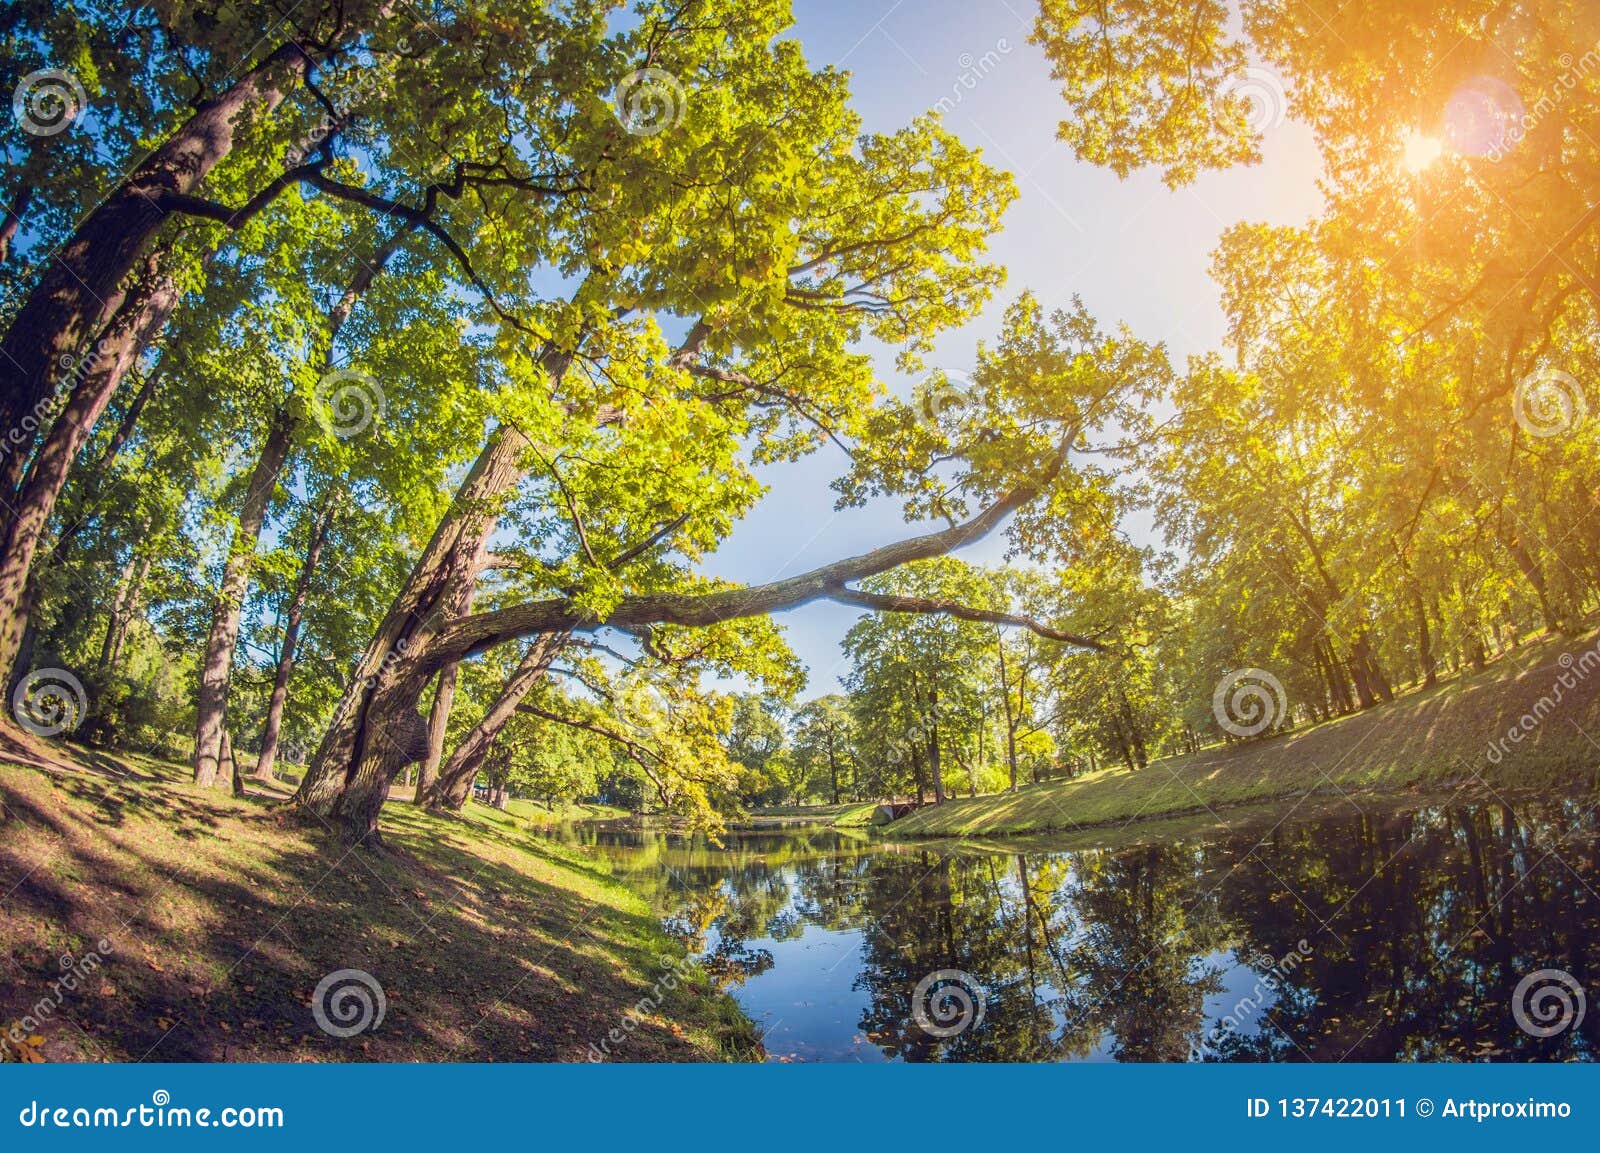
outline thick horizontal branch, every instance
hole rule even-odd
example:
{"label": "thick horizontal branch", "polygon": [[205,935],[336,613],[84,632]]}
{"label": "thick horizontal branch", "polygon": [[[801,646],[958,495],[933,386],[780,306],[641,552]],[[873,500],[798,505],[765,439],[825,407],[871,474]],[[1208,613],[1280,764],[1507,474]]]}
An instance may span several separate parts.
{"label": "thick horizontal branch", "polygon": [[[591,629],[608,626],[632,632],[658,623],[700,628],[735,619],[765,615],[826,598],[856,604],[863,595],[847,587],[850,583],[918,561],[944,555],[981,539],[1052,484],[1064,466],[1075,430],[1069,430],[1048,465],[1037,475],[1018,484],[997,502],[963,523],[903,540],[784,579],[755,586],[691,594],[658,594],[627,597],[601,618],[582,619],[566,599],[543,599],[466,616],[449,624],[428,651],[427,664],[432,668],[514,639],[560,629]],[[893,611],[951,611],[947,605],[934,609],[898,609]],[[1067,641],[1100,647],[1084,637]],[[1032,624],[1021,618],[1000,623]],[[994,620],[988,615],[972,619]]]}

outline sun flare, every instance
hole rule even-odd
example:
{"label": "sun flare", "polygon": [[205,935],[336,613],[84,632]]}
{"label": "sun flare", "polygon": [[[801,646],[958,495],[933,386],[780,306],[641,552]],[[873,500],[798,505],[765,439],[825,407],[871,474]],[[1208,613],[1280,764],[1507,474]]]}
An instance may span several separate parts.
{"label": "sun flare", "polygon": [[1407,171],[1414,174],[1423,172],[1438,160],[1444,151],[1442,141],[1412,129],[1403,140],[1403,165]]}

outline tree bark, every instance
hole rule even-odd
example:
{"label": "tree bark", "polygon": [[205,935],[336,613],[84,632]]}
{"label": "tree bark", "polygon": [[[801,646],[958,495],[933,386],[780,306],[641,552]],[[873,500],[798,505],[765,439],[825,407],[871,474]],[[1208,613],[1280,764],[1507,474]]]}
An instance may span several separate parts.
{"label": "tree bark", "polygon": [[935,804],[943,804],[946,798],[943,785],[941,745],[937,720],[938,698],[937,688],[933,687],[930,692],[930,708],[928,717],[929,741],[929,765],[931,781],[935,797]]}
{"label": "tree bark", "polygon": [[297,643],[305,605],[333,519],[334,500],[331,494],[324,496],[318,513],[311,527],[308,545],[286,612],[283,636],[261,742],[261,748],[253,776],[263,780],[271,780],[278,747],[283,713],[286,705],[289,683],[294,669]]}
{"label": "tree bark", "polygon": [[295,421],[285,406],[275,413],[247,485],[246,494],[213,608],[212,621],[202,658],[197,706],[196,737],[193,761],[195,783],[203,788],[213,785],[218,775],[221,739],[224,732],[231,675],[243,605],[259,539],[279,474],[291,450]]}
{"label": "tree bark", "polygon": [[420,805],[429,804],[433,799],[456,688],[459,662],[450,662],[440,671],[428,722],[428,754],[419,769],[413,803]]}
{"label": "tree bark", "polygon": [[[332,814],[344,793],[362,775],[360,764],[366,750],[369,722],[385,676],[399,679],[422,655],[421,637],[467,609],[502,499],[524,474],[520,459],[528,441],[514,429],[502,426],[491,437],[459,488],[451,509],[442,520],[367,647],[339,704],[295,798],[298,804],[322,815]],[[465,649],[436,667],[467,655]],[[404,708],[415,713],[415,702]]]}
{"label": "tree bark", "polygon": [[102,650],[101,665],[108,673],[115,673],[119,665],[129,626],[134,614],[139,593],[152,565],[153,555],[146,554],[128,586],[126,596],[120,597],[114,609]]}
{"label": "tree bark", "polygon": [[189,194],[233,148],[236,129],[253,107],[274,111],[291,83],[302,74],[310,60],[300,46],[290,43],[278,48],[219,95],[198,105],[185,123],[140,164],[82,221],[53,257],[45,274],[16,314],[0,343],[0,429],[7,429],[10,453],[0,474],[0,497],[10,504],[36,437],[23,431],[24,416],[38,422],[61,378],[60,365],[69,363],[123,305],[126,278],[170,214],[162,203],[167,196]]}
{"label": "tree bark", "polygon": [[997,647],[1007,741],[1007,753],[1009,769],[1009,792],[1015,793],[1018,788],[1018,770],[1015,735],[1016,723],[1011,709],[1010,688],[1006,658],[1004,636],[996,629]]}
{"label": "tree bark", "polygon": [[483,716],[461,741],[442,770],[434,791],[436,799],[430,802],[431,806],[459,810],[464,803],[472,783],[499,734],[528,693],[543,677],[570,638],[570,631],[537,637]]}
{"label": "tree bark", "polygon": [[166,325],[180,293],[176,283],[162,274],[153,260],[147,265],[146,275],[107,328],[92,355],[77,367],[84,369],[62,411],[46,435],[24,478],[0,521],[0,621],[0,676],[12,672],[27,624],[29,580],[39,544],[75,460],[123,375]]}

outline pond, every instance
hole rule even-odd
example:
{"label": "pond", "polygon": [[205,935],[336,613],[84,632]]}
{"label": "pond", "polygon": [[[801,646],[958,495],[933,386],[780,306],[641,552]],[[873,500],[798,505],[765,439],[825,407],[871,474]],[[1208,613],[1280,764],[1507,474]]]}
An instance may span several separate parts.
{"label": "pond", "polygon": [[1589,1060],[1600,1044],[1600,1011],[1583,1012],[1600,978],[1600,840],[1592,798],[1521,803],[1436,804],[1397,810],[1350,802],[1307,819],[1290,809],[1232,819],[1220,834],[1112,849],[1063,848],[1033,839],[1024,845],[896,842],[851,832],[811,828],[725,834],[721,845],[661,833],[587,828],[568,832],[602,852],[632,885],[650,893],[664,924],[715,972],[761,1029],[770,1056],[783,1061]]}

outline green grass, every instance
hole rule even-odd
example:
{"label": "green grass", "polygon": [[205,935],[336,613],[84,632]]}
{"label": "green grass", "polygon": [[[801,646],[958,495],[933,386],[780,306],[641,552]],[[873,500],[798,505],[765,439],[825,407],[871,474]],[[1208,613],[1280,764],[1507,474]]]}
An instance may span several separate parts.
{"label": "green grass", "polygon": [[[79,959],[103,937],[111,947],[103,964],[40,1030],[46,1060],[581,1060],[646,997],[659,996],[614,1050],[619,1060],[711,1060],[758,1055],[751,1024],[698,970],[669,991],[662,957],[682,957],[641,898],[586,851],[527,834],[522,818],[473,804],[457,819],[391,803],[383,815],[387,852],[345,851],[330,830],[294,817],[267,791],[236,800],[224,790],[198,791],[180,766],[9,740],[0,749],[0,1034],[33,1010],[63,972],[60,958]],[[343,1041],[317,1029],[308,1004],[314,987],[337,969],[363,969],[382,983],[388,1011],[377,1029]]]}
{"label": "green grass", "polygon": [[[1109,826],[1173,817],[1207,824],[1212,810],[1311,794],[1341,795],[1431,789],[1566,789],[1595,785],[1600,750],[1600,631],[1578,638],[1544,638],[1522,646],[1479,673],[1452,678],[1370,710],[1271,738],[1203,749],[1199,754],[1158,760],[1139,772],[1116,767],[1072,780],[1023,787],[1016,793],[952,800],[920,810],[880,830],[889,837],[978,837],[1084,829],[1103,839]],[[815,824],[868,828],[875,803],[773,807],[755,812],[746,824],[751,827]],[[1489,745],[1543,701],[1553,704],[1537,727],[1494,764],[1487,757]],[[1560,665],[1564,653],[1580,661],[1589,652],[1587,675],[1579,675],[1585,664]],[[1552,701],[1562,674],[1577,684],[1559,686],[1560,699]]]}
{"label": "green grass", "polygon": [[824,824],[836,827],[868,827],[876,802],[848,802],[839,804],[775,806],[756,810],[743,820],[730,823],[730,827],[759,829],[811,824]]}
{"label": "green grass", "polygon": [[[981,836],[1091,827],[1180,814],[1203,814],[1219,808],[1311,793],[1329,795],[1429,789],[1563,789],[1595,786],[1600,746],[1600,667],[1592,667],[1585,678],[1557,663],[1563,653],[1579,657],[1597,646],[1596,632],[1581,638],[1549,638],[1525,646],[1483,671],[1402,696],[1392,703],[1281,736],[1202,750],[1199,754],[1160,760],[1137,772],[1115,767],[1073,780],[1030,786],[1012,794],[991,795],[926,807],[893,823],[884,832],[893,837]],[[1511,746],[1497,765],[1488,759],[1489,744],[1553,694],[1564,671],[1576,686],[1560,688],[1561,698],[1519,745]]]}

